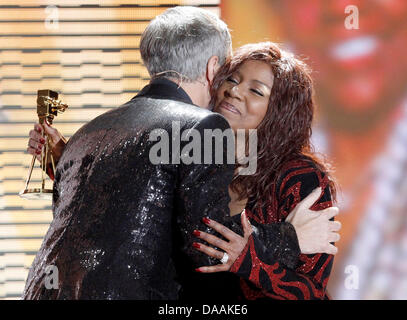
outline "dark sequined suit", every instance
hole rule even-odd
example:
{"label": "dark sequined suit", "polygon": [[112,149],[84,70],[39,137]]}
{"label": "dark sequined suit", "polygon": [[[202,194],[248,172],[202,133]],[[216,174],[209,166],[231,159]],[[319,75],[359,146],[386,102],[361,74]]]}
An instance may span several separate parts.
{"label": "dark sequined suit", "polygon": [[[209,275],[193,272],[196,267],[220,263],[193,249],[193,229],[214,233],[200,221],[204,215],[223,223],[227,224],[229,198],[227,188],[233,174],[233,165],[200,164],[152,164],[149,158],[151,147],[158,142],[149,140],[149,132],[160,127],[169,133],[170,153],[174,121],[178,123],[182,133],[184,129],[194,128],[202,133],[204,129],[225,129],[229,127],[227,121],[220,115],[194,106],[186,93],[174,83],[164,79],[156,79],[129,102],[96,118],[81,128],[69,141],[57,167],[54,183],[53,210],[54,218],[30,270],[23,296],[26,299],[199,299],[211,292],[209,298],[234,297],[238,292],[238,278],[231,273],[221,273]],[[46,287],[51,275],[46,272],[48,266],[56,266],[58,270],[58,289]],[[183,141],[180,147],[181,151],[187,141]],[[295,232],[291,239],[296,240]],[[236,226],[228,224],[236,230]]]}

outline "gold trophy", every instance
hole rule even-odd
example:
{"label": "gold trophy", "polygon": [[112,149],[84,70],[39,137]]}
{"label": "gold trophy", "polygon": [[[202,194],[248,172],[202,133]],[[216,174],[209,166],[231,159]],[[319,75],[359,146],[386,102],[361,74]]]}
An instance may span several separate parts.
{"label": "gold trophy", "polygon": [[[40,166],[41,164],[41,169],[42,183],[41,188],[29,188],[30,179],[33,171],[36,158],[36,155],[33,156],[30,167],[24,190],[19,193],[20,197],[27,199],[36,200],[38,199],[43,200],[51,200],[53,191],[45,188],[46,170],[50,159],[53,171],[55,174],[55,164],[53,156],[49,146],[49,138],[42,129],[42,136],[45,141],[44,147],[42,148]],[[58,100],[58,93],[51,90],[38,90],[37,97],[37,114],[39,119],[39,123],[43,124],[46,120],[48,124],[52,124],[54,117],[63,112],[69,107]]]}

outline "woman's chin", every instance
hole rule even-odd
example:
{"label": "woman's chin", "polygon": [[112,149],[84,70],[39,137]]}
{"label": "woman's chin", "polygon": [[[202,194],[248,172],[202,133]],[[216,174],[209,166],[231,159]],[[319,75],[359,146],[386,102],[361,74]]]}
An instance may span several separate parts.
{"label": "woman's chin", "polygon": [[234,124],[233,126],[234,121],[233,116],[232,118],[230,112],[228,112],[222,108],[216,107],[215,107],[213,111],[214,112],[221,114],[228,122],[230,126],[233,131],[236,131]]}

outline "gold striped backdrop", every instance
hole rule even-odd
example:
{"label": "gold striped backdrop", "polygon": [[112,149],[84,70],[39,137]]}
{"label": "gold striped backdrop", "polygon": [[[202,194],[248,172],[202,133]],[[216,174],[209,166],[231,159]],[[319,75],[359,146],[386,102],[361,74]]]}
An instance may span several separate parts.
{"label": "gold striped backdrop", "polygon": [[[147,71],[142,64],[138,47],[140,36],[149,21],[167,8],[176,5],[198,5],[219,14],[219,0],[208,1],[178,0],[157,1],[149,0],[90,0],[86,1],[70,0],[55,1],[23,0],[2,0],[0,4],[0,299],[18,299],[22,292],[29,268],[48,228],[52,218],[50,201],[32,201],[20,199],[17,193],[23,189],[31,158],[26,152],[28,133],[36,120],[36,97],[38,89],[51,89],[60,93],[60,97],[70,108],[54,120],[55,126],[68,138],[86,122],[107,111],[124,103],[133,97],[149,80]],[[40,174],[31,181],[39,182]]]}

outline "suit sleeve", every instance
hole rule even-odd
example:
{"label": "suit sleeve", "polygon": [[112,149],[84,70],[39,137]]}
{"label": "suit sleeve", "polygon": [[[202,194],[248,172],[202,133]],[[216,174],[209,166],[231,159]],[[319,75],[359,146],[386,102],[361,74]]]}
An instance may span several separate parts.
{"label": "suit sleeve", "polygon": [[[288,222],[282,222],[266,225],[258,223],[254,219],[251,223],[253,230],[252,236],[256,242],[261,243],[263,247],[267,250],[266,254],[273,257],[282,264],[292,269],[297,265],[300,254],[300,249],[296,232],[294,227]],[[235,215],[228,220],[226,226],[236,233],[243,235],[241,223],[241,215]]]}
{"label": "suit sleeve", "polygon": [[[289,268],[278,260],[262,242],[251,236],[244,250],[232,266],[231,271],[261,290],[262,295],[277,299],[327,299],[326,288],[333,262],[333,256],[326,254],[300,255],[295,268]],[[331,196],[327,176],[312,165],[302,165],[286,172],[278,190],[278,208],[280,217],[285,218],[294,207],[317,187],[321,186],[323,192],[320,198],[312,208],[314,210],[320,210],[332,206]]]}
{"label": "suit sleeve", "polygon": [[[181,249],[183,255],[184,253],[184,263],[183,268],[196,268],[201,266],[218,264],[219,261],[204,254],[198,251],[192,247],[192,243],[197,240],[192,234],[194,230],[201,230],[214,235],[215,231],[207,226],[202,221],[202,217],[208,217],[221,223],[225,224],[230,215],[228,206],[230,201],[228,187],[233,177],[234,169],[234,163],[227,164],[227,139],[220,140],[220,144],[216,145],[215,140],[209,141],[205,134],[211,132],[207,130],[218,130],[217,132],[227,132],[224,130],[231,130],[228,123],[221,115],[214,113],[206,117],[193,127],[196,137],[193,138],[192,130],[189,141],[181,142],[181,154],[188,143],[195,139],[194,145],[200,142],[201,159],[200,163],[185,164],[183,160],[180,163],[178,173],[178,183],[176,193],[176,201],[175,206],[177,214],[175,224],[175,229],[180,231],[176,236],[176,247]],[[205,153],[207,154],[212,151],[212,157],[205,159]],[[234,147],[234,138],[232,133],[232,142]],[[234,149],[228,151],[233,153],[234,157]]]}

